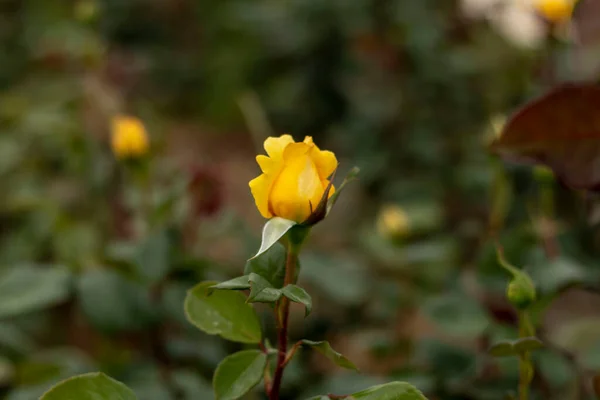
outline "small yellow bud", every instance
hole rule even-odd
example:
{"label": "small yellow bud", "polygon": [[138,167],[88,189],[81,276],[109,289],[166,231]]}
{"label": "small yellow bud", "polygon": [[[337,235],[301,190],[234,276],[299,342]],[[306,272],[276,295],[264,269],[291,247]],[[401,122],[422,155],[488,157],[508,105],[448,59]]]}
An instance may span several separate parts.
{"label": "small yellow bud", "polygon": [[148,137],[144,126],[140,120],[134,117],[126,116],[115,116],[112,121],[112,139],[111,143],[113,152],[118,159],[137,158],[143,156],[148,152],[149,146]]}
{"label": "small yellow bud", "polygon": [[535,7],[540,14],[548,20],[555,23],[565,21],[570,19],[576,4],[577,0],[535,0]]}
{"label": "small yellow bud", "polygon": [[393,238],[401,237],[407,235],[410,229],[410,223],[408,217],[402,208],[396,205],[391,204],[383,207],[382,208],[377,219],[377,229],[380,235],[384,237]]}

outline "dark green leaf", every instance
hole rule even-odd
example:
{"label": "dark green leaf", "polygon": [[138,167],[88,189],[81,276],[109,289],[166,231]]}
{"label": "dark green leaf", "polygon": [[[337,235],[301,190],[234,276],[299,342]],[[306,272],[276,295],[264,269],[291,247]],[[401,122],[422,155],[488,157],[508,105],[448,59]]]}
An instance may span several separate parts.
{"label": "dark green leaf", "polygon": [[69,291],[70,273],[65,268],[56,266],[46,266],[48,267],[23,265],[9,270],[4,273],[0,276],[0,318],[6,318],[38,310],[55,305],[65,300],[69,295]]}
{"label": "dark green leaf", "polygon": [[448,294],[428,299],[423,306],[424,313],[436,324],[447,333],[455,336],[474,337],[478,336],[487,328],[490,323],[489,317],[483,307],[473,299],[463,295],[457,294]]}
{"label": "dark green leaf", "polygon": [[238,399],[249,391],[260,382],[263,376],[267,361],[267,355],[258,350],[245,350],[231,355],[227,357],[220,363],[215,372],[213,379],[213,389],[217,400],[231,400]]}
{"label": "dark green leaf", "polygon": [[524,338],[520,338],[514,341],[513,344],[514,349],[519,353],[522,353],[528,351],[532,351],[544,347],[543,343],[538,338],[534,337],[526,337]]}
{"label": "dark green leaf", "polygon": [[357,393],[352,394],[351,398],[357,400],[427,400],[425,396],[415,387],[405,382],[392,382],[386,384],[375,386]]}
{"label": "dark green leaf", "polygon": [[249,275],[246,275],[238,277],[232,279],[215,285],[211,287],[211,289],[234,290],[243,290],[250,289],[251,286],[249,282]]}
{"label": "dark green leaf", "polygon": [[307,340],[302,340],[302,343],[310,346],[319,352],[332,361],[337,365],[344,368],[358,371],[358,368],[349,360],[341,354],[332,349],[331,345],[326,341],[318,341],[318,342]]}
{"label": "dark green leaf", "polygon": [[137,398],[133,392],[123,384],[101,373],[91,373],[70,378],[56,385],[42,396],[40,400],[65,400],[69,399],[86,400],[136,400]]}
{"label": "dark green leaf", "polygon": [[185,300],[184,307],[188,320],[198,328],[209,334],[217,334],[228,340],[244,343],[259,343],[261,339],[261,329],[259,320],[253,307],[245,302],[245,296],[241,293],[233,291],[215,291],[210,289],[216,282],[209,281],[201,283],[189,290]]}
{"label": "dark green leaf", "polygon": [[138,329],[153,321],[156,311],[153,305],[148,292],[141,284],[128,280],[116,271],[108,269],[94,269],[85,272],[79,276],[77,286],[78,300],[84,313],[93,325],[103,330],[111,331]]}
{"label": "dark green leaf", "polygon": [[251,290],[247,300],[249,302],[264,302],[269,303],[276,302],[281,296],[281,291],[273,288],[271,284],[266,279],[259,275],[255,273],[251,273],[249,276],[249,280],[251,285]]}
{"label": "dark green leaf", "polygon": [[302,288],[293,284],[291,284],[284,287],[280,292],[289,299],[294,302],[303,304],[305,307],[305,317],[309,315],[312,309],[312,300],[309,294]]}
{"label": "dark green leaf", "polygon": [[283,245],[276,243],[269,250],[257,257],[247,261],[244,273],[248,275],[253,272],[261,276],[271,283],[274,288],[280,288],[284,285],[286,257],[286,251]]}
{"label": "dark green leaf", "polygon": [[495,357],[500,357],[513,356],[518,354],[513,345],[512,341],[504,341],[494,344],[489,350],[490,354]]}
{"label": "dark green leaf", "polygon": [[139,247],[136,252],[135,263],[138,275],[149,282],[156,282],[162,279],[168,273],[170,266],[169,254],[170,248],[169,237],[165,229],[151,234]]}

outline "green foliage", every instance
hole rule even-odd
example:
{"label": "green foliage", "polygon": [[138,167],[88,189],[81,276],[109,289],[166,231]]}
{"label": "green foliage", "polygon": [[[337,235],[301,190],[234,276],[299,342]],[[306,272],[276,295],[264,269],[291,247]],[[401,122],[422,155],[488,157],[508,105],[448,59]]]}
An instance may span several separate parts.
{"label": "green foliage", "polygon": [[156,282],[161,280],[168,272],[170,268],[170,246],[169,237],[165,229],[152,234],[141,244],[137,250],[135,266],[137,267],[137,273],[146,280],[150,282]]}
{"label": "green foliage", "polygon": [[246,350],[231,355],[227,357],[220,363],[215,372],[213,380],[213,388],[217,400],[232,400],[240,398],[258,384],[262,378],[267,361],[267,355],[258,350]]}
{"label": "green foliage", "polygon": [[137,398],[133,392],[123,384],[101,373],[91,373],[70,378],[58,384],[42,396],[40,400],[65,400],[71,398],[75,398],[83,400],[136,400]]}
{"label": "green foliage", "polygon": [[262,337],[260,323],[253,307],[245,302],[245,298],[241,293],[230,291],[210,290],[216,282],[207,281],[199,284],[188,291],[184,305],[187,318],[192,324],[208,334],[219,335],[226,339],[243,343],[259,343]]}
{"label": "green foliage", "polygon": [[281,293],[289,299],[294,302],[302,304],[305,306],[305,316],[309,315],[312,309],[312,300],[309,294],[302,288],[294,284],[290,284],[281,289]]}
{"label": "green foliage", "polygon": [[64,267],[52,266],[21,265],[4,272],[0,277],[0,318],[8,318],[22,314],[40,310],[54,305],[67,299],[70,293],[70,283],[71,275]]}
{"label": "green foliage", "polygon": [[286,252],[284,246],[279,243],[276,243],[268,250],[262,254],[247,261],[245,267],[244,273],[246,274],[255,273],[269,281],[273,287],[278,288],[283,287],[285,272],[285,268]]}
{"label": "green foliage", "polygon": [[[475,1],[244,1],[3,0],[0,9],[0,182],[0,387],[6,400],[35,400],[61,380],[97,370],[124,381],[141,400],[211,399],[210,380],[221,360],[246,344],[255,345],[263,339],[273,370],[277,320],[270,311],[284,298],[301,301],[312,318],[290,315],[290,342],[306,337],[333,337],[332,345],[360,362],[362,374],[346,373],[312,357],[293,357],[284,374],[281,398],[305,398],[320,393],[348,394],[392,381],[408,381],[431,398],[487,400],[503,399],[519,385],[518,359],[489,357],[487,344],[519,358],[514,344],[522,340],[536,368],[529,400],[573,398],[585,375],[599,368],[597,305],[598,210],[596,196],[568,190],[563,184],[597,189],[597,87],[586,82],[598,80],[598,11],[593,1],[582,0],[569,29],[548,31],[542,19],[510,1],[490,10],[468,8]],[[254,259],[263,221],[254,207],[247,183],[260,172],[253,159],[267,136],[286,132],[299,140],[310,134],[321,149],[334,151],[339,161],[335,191],[326,204],[327,218],[312,230],[304,245],[296,287],[284,285],[285,246],[277,242]],[[121,111],[139,117],[147,127],[151,144],[145,167],[118,162],[110,151],[111,117]],[[511,298],[525,309],[545,346],[536,350],[537,340],[519,338],[518,320],[524,316],[506,302],[507,274],[497,264],[496,245],[503,246],[506,258],[529,277],[511,285]],[[392,205],[406,213],[408,229],[398,236],[381,227],[382,211]],[[488,142],[512,160],[542,161],[554,172],[505,163],[485,151]],[[193,289],[199,282],[222,282],[213,288]],[[265,398],[262,384],[246,397]],[[268,242],[276,242],[281,231],[270,233]],[[346,186],[357,172],[360,167],[360,180]],[[537,36],[523,45],[522,34]],[[578,83],[549,88],[564,80]],[[506,20],[529,21],[525,24],[506,24]]]}
{"label": "green foliage", "polygon": [[353,399],[374,400],[394,399],[401,400],[426,400],[422,393],[411,385],[406,383],[398,382],[392,382],[367,389],[363,391],[352,394]]}
{"label": "green foliage", "polygon": [[349,360],[341,354],[335,351],[327,341],[318,341],[302,340],[302,343],[311,347],[332,361],[337,365],[341,367],[358,371],[358,368]]}
{"label": "green foliage", "polygon": [[490,354],[496,357],[517,356],[526,352],[538,349],[543,347],[543,343],[538,339],[534,337],[524,337],[512,341],[508,340],[502,341],[495,344],[489,349]]}

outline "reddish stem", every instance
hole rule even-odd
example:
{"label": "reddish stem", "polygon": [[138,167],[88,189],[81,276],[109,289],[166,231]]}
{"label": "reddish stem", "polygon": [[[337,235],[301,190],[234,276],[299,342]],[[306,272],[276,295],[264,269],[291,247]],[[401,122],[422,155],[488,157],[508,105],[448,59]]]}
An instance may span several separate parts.
{"label": "reddish stem", "polygon": [[[279,394],[284,370],[287,363],[287,339],[289,312],[289,299],[283,295],[276,308],[276,312],[278,321],[278,350],[277,363],[273,381],[269,395],[269,400],[279,400]],[[286,259],[286,273],[284,282],[284,286],[294,283],[295,269],[296,265],[296,255],[289,244]]]}

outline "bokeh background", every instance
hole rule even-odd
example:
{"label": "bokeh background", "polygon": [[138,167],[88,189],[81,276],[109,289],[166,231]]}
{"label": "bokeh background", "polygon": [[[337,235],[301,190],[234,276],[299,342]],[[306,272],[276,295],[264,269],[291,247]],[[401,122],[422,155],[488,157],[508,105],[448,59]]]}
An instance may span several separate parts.
{"label": "bokeh background", "polygon": [[[57,381],[79,373],[101,370],[132,387],[142,400],[212,399],[210,380],[218,361],[241,346],[201,333],[187,322],[182,309],[186,290],[204,279],[225,280],[242,274],[246,260],[257,250],[263,221],[255,207],[247,183],[260,172],[254,160],[267,136],[290,132],[298,140],[310,134],[321,148],[335,151],[341,163],[338,178],[355,165],[361,168],[360,179],[351,184],[328,219],[315,228],[301,260],[300,284],[313,296],[314,312],[306,320],[300,307],[292,308],[291,339],[327,340],[360,367],[361,374],[345,372],[305,349],[289,367],[284,378],[284,399],[301,399],[321,393],[347,393],[392,380],[410,380],[432,399],[498,400],[518,384],[517,360],[489,358],[485,350],[497,340],[517,338],[515,313],[504,297],[509,276],[497,265],[494,240],[499,239],[510,262],[526,268],[536,282],[542,301],[536,316],[546,348],[535,353],[534,399],[592,399],[588,378],[600,369],[600,298],[593,292],[600,275],[597,258],[599,242],[591,199],[560,186],[546,170],[505,165],[485,148],[510,111],[558,81],[597,78],[600,11],[593,1],[582,3],[573,20],[551,25],[525,1],[509,0],[0,0],[0,394],[7,400],[33,400]],[[110,120],[118,112],[135,115],[144,122],[152,141],[145,171],[118,160],[110,150]],[[259,309],[271,338],[274,327],[267,308]],[[261,386],[246,398],[264,399]]]}

